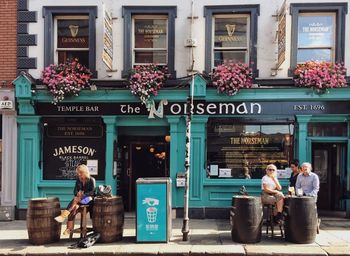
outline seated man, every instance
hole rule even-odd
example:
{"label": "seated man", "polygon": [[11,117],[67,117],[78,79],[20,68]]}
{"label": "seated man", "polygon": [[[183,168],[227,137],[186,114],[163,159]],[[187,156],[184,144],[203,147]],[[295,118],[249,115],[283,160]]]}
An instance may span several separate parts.
{"label": "seated man", "polygon": [[307,162],[306,162],[301,165],[301,173],[298,175],[295,188],[297,193],[298,189],[302,189],[303,193],[303,195],[308,196],[315,197],[317,202],[317,196],[319,189],[320,184],[318,175],[312,172],[311,173],[312,168],[311,164]]}

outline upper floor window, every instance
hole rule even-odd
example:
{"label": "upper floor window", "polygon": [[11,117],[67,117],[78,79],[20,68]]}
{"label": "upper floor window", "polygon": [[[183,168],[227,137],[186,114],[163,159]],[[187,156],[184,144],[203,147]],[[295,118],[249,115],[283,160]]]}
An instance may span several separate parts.
{"label": "upper floor window", "polygon": [[127,77],[131,69],[136,65],[143,65],[152,63],[159,65],[167,65],[169,73],[172,78],[176,78],[176,72],[174,68],[175,52],[175,20],[177,12],[177,6],[123,6],[124,32],[124,56],[123,60],[124,64],[124,69],[122,72],[122,77]]}
{"label": "upper floor window", "polygon": [[213,54],[213,66],[215,67],[227,61],[246,63],[250,62],[249,61],[249,20],[250,20],[248,15],[215,15],[213,21],[214,25]]}
{"label": "upper floor window", "polygon": [[217,66],[226,61],[229,62],[234,62],[249,63],[253,70],[254,76],[258,76],[257,63],[257,51],[256,47],[257,43],[257,19],[260,10],[259,5],[231,5],[223,6],[204,6],[204,14],[206,21],[206,29],[205,42],[206,46],[205,51],[205,71],[209,73]]}
{"label": "upper floor window", "polygon": [[56,36],[55,45],[56,52],[55,61],[57,63],[63,63],[69,60],[76,58],[80,61],[79,62],[89,68],[89,23],[88,16],[59,16],[55,18],[55,38]]}
{"label": "upper floor window", "polygon": [[91,70],[95,77],[97,76],[96,71],[96,30],[97,6],[43,6],[44,28],[44,65],[47,66],[56,63],[63,63],[68,59],[78,58],[79,62],[83,64]]}
{"label": "upper floor window", "polygon": [[335,48],[335,33],[336,29],[335,18],[335,13],[300,13],[298,20],[298,42],[297,63],[303,63],[309,60],[313,60],[330,62],[334,62]]}
{"label": "upper floor window", "polygon": [[298,63],[304,63],[312,60],[316,61],[337,62],[344,62],[345,36],[345,16],[347,13],[347,3],[341,3],[305,3],[291,4],[290,11],[292,18],[292,33],[290,70],[289,75],[293,76],[293,70]]}
{"label": "upper floor window", "polygon": [[160,65],[167,65],[168,39],[168,21],[167,16],[140,16],[138,15],[133,17],[133,65],[137,65],[148,64],[154,63]]}

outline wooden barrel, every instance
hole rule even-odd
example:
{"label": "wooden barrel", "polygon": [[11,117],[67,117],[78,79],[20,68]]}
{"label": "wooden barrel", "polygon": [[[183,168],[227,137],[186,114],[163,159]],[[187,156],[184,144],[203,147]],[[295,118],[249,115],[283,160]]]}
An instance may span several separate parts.
{"label": "wooden barrel", "polygon": [[294,197],[286,198],[285,205],[285,210],[286,214],[285,221],[285,236],[286,240],[295,243],[305,244],[314,242],[316,237],[318,217],[317,216],[317,209],[315,199],[316,198],[303,196],[304,197]]}
{"label": "wooden barrel", "polygon": [[233,207],[232,207],[230,219],[231,219],[231,230],[232,240],[236,242],[243,243],[255,243],[260,242],[261,238],[262,227],[263,219],[263,213],[261,199],[260,197],[246,196],[233,196],[232,201]]}
{"label": "wooden barrel", "polygon": [[59,198],[38,198],[32,199],[28,202],[28,206],[26,219],[28,235],[30,243],[36,245],[40,245],[60,241],[61,224],[53,219],[57,216],[61,214]]}
{"label": "wooden barrel", "polygon": [[122,197],[118,196],[111,197],[96,197],[94,201],[93,212],[93,219],[92,217],[94,231],[101,234],[98,242],[107,243],[117,241],[122,239],[124,222],[124,209]]}

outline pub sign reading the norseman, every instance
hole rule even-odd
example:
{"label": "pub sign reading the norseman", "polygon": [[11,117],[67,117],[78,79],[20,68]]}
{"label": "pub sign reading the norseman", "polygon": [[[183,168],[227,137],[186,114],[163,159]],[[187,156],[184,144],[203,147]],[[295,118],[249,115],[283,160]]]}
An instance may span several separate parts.
{"label": "pub sign reading the norseman", "polygon": [[102,121],[98,118],[49,118],[44,122],[43,145],[43,176],[44,180],[58,180],[56,179],[68,180],[76,178],[75,171],[76,167],[80,164],[88,164],[93,161],[94,165],[94,170],[97,169],[93,175],[96,179],[104,179],[105,159],[105,130]]}

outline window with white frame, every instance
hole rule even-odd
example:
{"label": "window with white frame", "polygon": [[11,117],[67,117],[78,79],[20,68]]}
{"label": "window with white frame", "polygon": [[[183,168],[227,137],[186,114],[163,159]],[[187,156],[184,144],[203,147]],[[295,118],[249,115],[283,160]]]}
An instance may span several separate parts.
{"label": "window with white frame", "polygon": [[250,15],[241,14],[237,15],[215,15],[213,18],[213,47],[212,55],[213,61],[213,68],[225,62],[230,62],[239,63],[237,62],[245,63],[249,63],[249,55]]}
{"label": "window with white frame", "polygon": [[67,60],[78,59],[80,63],[89,68],[89,16],[56,16],[54,20],[55,38],[55,63],[63,63],[67,61]]}
{"label": "window with white frame", "polygon": [[133,36],[132,41],[132,55],[132,65],[140,65],[154,63],[158,65],[167,65],[168,61],[168,17],[164,15],[136,15],[132,17],[133,32],[132,35]]}
{"label": "window with white frame", "polygon": [[336,13],[300,13],[298,19],[298,38],[297,45],[298,43],[297,54],[297,63],[303,63],[310,60],[320,61],[335,62],[335,54],[336,36],[335,38],[336,30]]}

